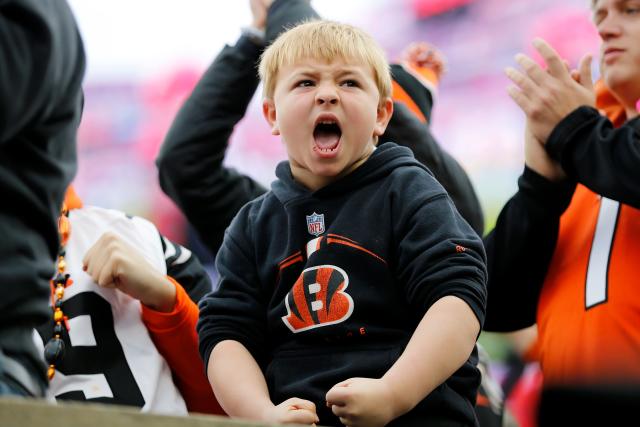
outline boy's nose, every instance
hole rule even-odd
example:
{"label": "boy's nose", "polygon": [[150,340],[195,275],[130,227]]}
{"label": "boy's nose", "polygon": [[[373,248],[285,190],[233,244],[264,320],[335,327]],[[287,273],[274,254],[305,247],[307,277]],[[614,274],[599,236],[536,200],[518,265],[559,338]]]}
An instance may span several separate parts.
{"label": "boy's nose", "polygon": [[328,88],[320,88],[316,95],[316,103],[320,105],[327,103],[330,104],[337,104],[339,99],[336,91]]}

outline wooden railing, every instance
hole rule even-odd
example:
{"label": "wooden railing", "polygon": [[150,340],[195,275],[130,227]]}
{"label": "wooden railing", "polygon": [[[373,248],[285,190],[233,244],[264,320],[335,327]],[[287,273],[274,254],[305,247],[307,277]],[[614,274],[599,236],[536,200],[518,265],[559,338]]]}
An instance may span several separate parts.
{"label": "wooden railing", "polygon": [[140,412],[132,408],[112,405],[81,403],[63,403],[53,404],[43,400],[33,399],[21,399],[0,397],[0,427],[268,427],[275,425],[228,419],[230,418],[196,414],[185,416],[154,415]]}

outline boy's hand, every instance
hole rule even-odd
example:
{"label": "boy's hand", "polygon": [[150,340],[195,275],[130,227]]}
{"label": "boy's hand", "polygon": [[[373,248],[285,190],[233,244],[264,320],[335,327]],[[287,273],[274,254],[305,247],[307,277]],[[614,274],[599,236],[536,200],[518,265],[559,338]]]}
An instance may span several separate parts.
{"label": "boy's hand", "polygon": [[99,286],[110,288],[116,288],[134,298],[139,300],[145,305],[157,311],[169,312],[173,310],[175,304],[176,294],[175,286],[161,273],[151,266],[139,252],[128,244],[118,235],[112,232],[105,232],[87,252],[82,260],[83,268]]}
{"label": "boy's hand", "polygon": [[393,406],[394,398],[393,394],[384,381],[379,379],[359,378],[352,378],[335,385],[328,392],[326,396],[327,404],[344,425],[350,427],[371,427],[384,426],[397,416]]}
{"label": "boy's hand", "polygon": [[587,55],[581,60],[578,71],[570,71],[564,62],[553,48],[541,39],[536,39],[534,45],[547,64],[548,70],[542,69],[535,61],[523,54],[517,55],[516,60],[522,68],[522,72],[510,67],[505,70],[506,74],[516,85],[508,88],[508,93],[525,113],[530,123],[531,131],[538,140],[545,144],[555,126],[565,117],[580,106],[595,106],[595,94],[591,77],[591,56]]}
{"label": "boy's hand", "polygon": [[559,181],[566,178],[566,174],[559,164],[548,155],[543,145],[533,134],[530,129],[530,124],[528,119],[525,130],[525,164],[531,169],[551,181]]}
{"label": "boy's hand", "polygon": [[314,403],[307,400],[296,398],[291,398],[277,405],[272,407],[264,415],[263,420],[269,423],[284,424],[297,424],[314,425],[319,421]]}

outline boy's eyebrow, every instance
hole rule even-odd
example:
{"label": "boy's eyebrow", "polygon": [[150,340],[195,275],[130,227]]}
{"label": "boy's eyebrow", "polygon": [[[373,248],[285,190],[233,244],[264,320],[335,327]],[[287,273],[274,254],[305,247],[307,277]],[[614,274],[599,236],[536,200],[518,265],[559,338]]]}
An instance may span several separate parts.
{"label": "boy's eyebrow", "polygon": [[337,76],[340,77],[347,75],[362,75],[362,70],[361,70],[357,68],[344,67],[344,68],[338,70],[336,73]]}
{"label": "boy's eyebrow", "polygon": [[[349,74],[361,75],[362,71],[358,68],[349,66],[350,65],[344,65],[331,73],[337,76],[341,76]],[[293,74],[297,77],[304,76],[314,77],[318,75],[323,73],[323,71],[315,69],[316,68],[302,68]]]}
{"label": "boy's eyebrow", "polygon": [[293,76],[296,77],[306,76],[313,77],[318,75],[319,73],[318,71],[314,71],[314,70],[309,69],[307,70],[301,70],[294,73]]}

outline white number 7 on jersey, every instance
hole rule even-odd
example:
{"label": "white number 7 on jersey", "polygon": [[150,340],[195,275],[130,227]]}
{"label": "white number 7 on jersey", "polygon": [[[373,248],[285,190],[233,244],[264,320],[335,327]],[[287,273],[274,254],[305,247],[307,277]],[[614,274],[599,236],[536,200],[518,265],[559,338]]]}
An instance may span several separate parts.
{"label": "white number 7 on jersey", "polygon": [[607,302],[608,275],[608,271],[611,248],[615,234],[620,204],[616,201],[602,197],[588,264],[586,281],[585,296],[585,308],[588,309],[602,303]]}

